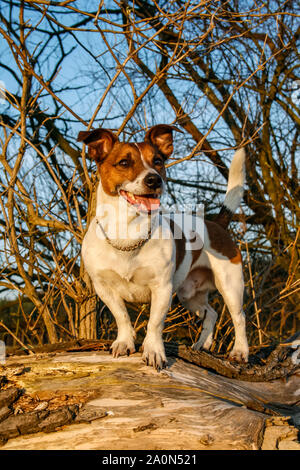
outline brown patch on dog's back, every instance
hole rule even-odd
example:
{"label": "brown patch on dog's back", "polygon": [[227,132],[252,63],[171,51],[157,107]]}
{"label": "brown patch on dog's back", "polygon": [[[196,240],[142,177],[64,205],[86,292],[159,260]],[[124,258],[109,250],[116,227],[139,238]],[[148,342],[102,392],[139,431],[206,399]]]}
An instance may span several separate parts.
{"label": "brown patch on dog's back", "polygon": [[[202,249],[192,250],[187,250],[187,241],[185,235],[179,226],[170,218],[170,226],[174,239],[176,248],[176,267],[175,271],[177,271],[183,260],[187,251],[190,251],[192,255],[192,259],[191,266],[193,265],[202,253]],[[197,234],[189,240],[191,244],[195,242],[197,238]],[[181,238],[174,238],[179,232],[181,234]]]}
{"label": "brown patch on dog's back", "polygon": [[202,248],[198,250],[192,250],[192,266],[193,266],[200,256],[202,252]]}
{"label": "brown patch on dog's back", "polygon": [[237,264],[242,262],[241,254],[239,250],[234,242],[231,238],[228,232],[215,222],[209,221],[205,222],[207,228],[211,246],[214,250],[227,257],[232,263]]}
{"label": "brown patch on dog's back", "polygon": [[243,263],[242,262],[242,256],[240,251],[237,247],[237,253],[235,257],[230,259],[231,262],[235,264]]}
{"label": "brown patch on dog's back", "polygon": [[[201,254],[203,248],[199,248],[201,249],[195,249],[191,250],[192,256],[192,261],[191,266],[193,266],[196,261],[197,261]],[[197,234],[195,233],[194,237],[192,237],[189,241],[191,245],[197,241]],[[199,238],[199,235],[198,236]]]}

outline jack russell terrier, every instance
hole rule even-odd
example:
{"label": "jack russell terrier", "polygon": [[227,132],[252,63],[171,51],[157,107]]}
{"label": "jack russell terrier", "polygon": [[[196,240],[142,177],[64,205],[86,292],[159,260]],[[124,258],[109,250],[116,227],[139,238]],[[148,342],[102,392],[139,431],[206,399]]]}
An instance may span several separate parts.
{"label": "jack russell terrier", "polygon": [[[173,293],[176,292],[181,304],[204,320],[200,338],[192,347],[196,350],[210,348],[217,314],[208,303],[208,292],[218,288],[231,314],[235,331],[235,342],[229,358],[239,361],[248,361],[248,347],[243,309],[243,296],[244,286],[241,254],[226,229],[242,198],[245,173],[245,154],[243,149],[237,150],[230,167],[228,185],[224,203],[215,221],[203,221],[203,234],[193,230],[186,234],[172,218],[160,213],[160,199],[166,178],[165,162],[173,151],[173,131],[183,132],[174,126],[161,124],[148,129],[143,142],[133,143],[120,142],[115,134],[106,128],[80,132],[77,141],[83,141],[88,147],[89,156],[96,161],[100,177],[97,193],[97,211],[83,240],[82,251],[83,262],[98,295],[114,315],[118,329],[117,337],[110,348],[114,357],[135,353],[135,334],[124,302],[151,303],[150,314],[143,346],[143,361],[159,370],[166,366],[167,362],[162,336],[165,318],[170,307]],[[194,250],[188,243],[197,240],[201,242]]]}

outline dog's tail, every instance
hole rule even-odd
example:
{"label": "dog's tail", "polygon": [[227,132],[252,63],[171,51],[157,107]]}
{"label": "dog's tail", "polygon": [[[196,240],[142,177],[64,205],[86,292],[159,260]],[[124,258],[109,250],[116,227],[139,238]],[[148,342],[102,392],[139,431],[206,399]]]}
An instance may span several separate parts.
{"label": "dog's tail", "polygon": [[245,171],[245,152],[244,148],[242,148],[237,150],[234,156],[230,166],[229,173],[227,189],[224,202],[219,213],[214,221],[223,227],[223,228],[227,228],[235,212],[239,206],[241,202],[243,195],[244,191]]}

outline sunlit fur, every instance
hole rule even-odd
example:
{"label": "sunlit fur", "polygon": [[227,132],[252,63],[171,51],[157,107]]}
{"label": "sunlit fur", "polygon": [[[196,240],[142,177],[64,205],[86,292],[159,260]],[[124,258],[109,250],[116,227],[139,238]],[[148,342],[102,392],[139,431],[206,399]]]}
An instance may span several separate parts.
{"label": "sunlit fur", "polygon": [[[114,239],[119,249],[110,245],[97,224],[102,221],[105,227],[118,227],[124,222],[138,230],[141,238],[146,237],[149,230],[149,219],[147,215],[137,218],[136,210],[119,195],[121,189],[137,194],[146,194],[144,179],[147,172],[157,172],[165,179],[165,166],[156,167],[153,158],[159,156],[166,160],[173,148],[171,139],[173,128],[163,125],[149,133],[152,139],[137,143],[121,143],[111,138],[109,143],[105,133],[99,137],[99,150],[97,150],[97,140],[92,140],[93,152],[99,168],[100,180],[97,192],[97,215],[91,222],[83,242],[82,253],[85,266],[97,293],[115,317],[118,329],[117,337],[112,346],[112,352],[115,357],[135,352],[135,334],[125,305],[125,301],[151,304],[146,336],[143,345],[143,358],[146,363],[159,369],[167,364],[162,335],[165,318],[171,304],[172,295],[176,291],[183,305],[204,320],[200,337],[193,347],[197,349],[210,347],[217,314],[208,303],[208,292],[217,288],[222,295],[232,317],[235,331],[235,342],[230,356],[237,360],[248,361],[248,347],[245,328],[245,317],[242,309],[244,288],[241,257],[239,251],[226,230],[216,223],[207,221],[204,228],[203,247],[196,252],[187,250],[184,241],[174,239],[168,213],[163,215],[163,224],[156,214],[152,219],[158,223],[151,237],[141,248],[131,251],[122,251],[135,243],[135,238],[128,235],[127,239]],[[234,160],[234,170],[230,174],[230,190],[234,200],[226,198],[230,209],[236,208],[241,198],[244,173],[244,153],[239,151]],[[131,167],[122,169],[116,164],[124,157],[129,158],[134,162]],[[100,210],[106,207],[113,208],[109,214]]]}

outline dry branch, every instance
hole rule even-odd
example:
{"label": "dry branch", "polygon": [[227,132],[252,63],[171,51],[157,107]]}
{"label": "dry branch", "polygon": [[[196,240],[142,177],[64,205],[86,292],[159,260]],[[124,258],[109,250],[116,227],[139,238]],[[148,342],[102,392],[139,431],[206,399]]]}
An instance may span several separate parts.
{"label": "dry branch", "polygon": [[[297,271],[299,267],[298,226],[299,213],[296,156],[299,120],[296,91],[298,69],[296,43],[299,33],[293,2],[250,2],[247,9],[235,2],[151,2],[147,0],[99,2],[95,11],[74,7],[71,1],[35,1],[13,2],[2,0],[0,6],[1,34],[2,38],[0,68],[4,75],[6,91],[1,93],[1,107],[0,208],[0,286],[2,295],[19,295],[20,307],[17,312],[1,310],[1,337],[11,343],[31,344],[64,341],[68,338],[109,338],[111,320],[102,321],[101,310],[80,259],[80,244],[85,230],[95,211],[95,190],[97,179],[90,161],[76,146],[75,138],[80,126],[108,127],[127,137],[139,137],[139,132],[163,119],[185,129],[184,139],[176,141],[176,158],[169,163],[169,188],[173,203],[205,202],[207,216],[212,218],[220,206],[228,175],[227,150],[246,144],[247,156],[247,186],[244,199],[243,220],[249,254],[245,306],[248,315],[251,346],[261,343],[292,335],[299,327]],[[193,341],[201,328],[186,314],[179,322],[180,309],[168,319],[168,340],[178,340],[179,328],[184,326],[186,337]],[[224,312],[218,327],[214,350],[227,350],[232,340],[232,330]],[[139,314],[135,330],[143,331],[146,319]],[[73,63],[80,80],[70,77]],[[180,346],[178,352],[187,358],[189,351]],[[228,363],[226,373],[236,373]],[[101,332],[95,321],[100,315]],[[219,311],[224,307],[214,298]],[[240,240],[244,252],[245,242]],[[194,158],[201,153],[201,160]]]}

